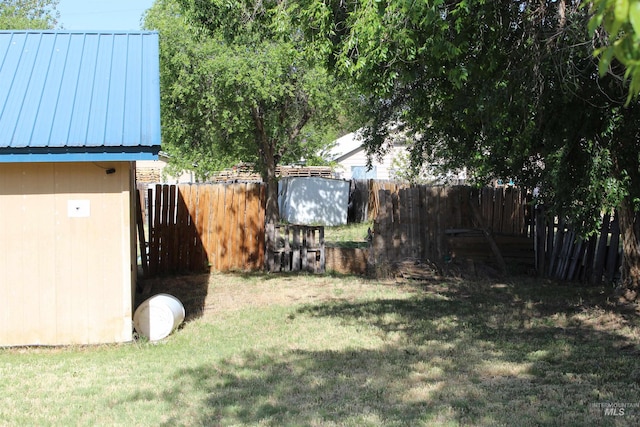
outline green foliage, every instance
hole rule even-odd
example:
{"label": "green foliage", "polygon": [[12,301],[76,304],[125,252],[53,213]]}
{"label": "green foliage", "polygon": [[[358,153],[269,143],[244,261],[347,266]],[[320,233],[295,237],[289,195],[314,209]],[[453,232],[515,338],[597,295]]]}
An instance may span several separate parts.
{"label": "green foliage", "polygon": [[342,1],[304,1],[302,18],[307,24],[307,38],[328,55],[327,62],[339,74],[353,78],[366,98],[370,120],[366,133],[368,152],[375,153],[383,150],[390,123],[401,123],[415,142],[412,149],[412,162],[437,164],[445,171],[467,167],[471,179],[481,183],[497,178],[512,178],[520,185],[541,188],[543,197],[557,207],[558,213],[574,217],[585,233],[597,229],[600,211],[617,205],[623,197],[639,197],[640,181],[638,155],[639,104],[631,101],[624,107],[629,85],[617,69],[599,77],[599,62],[593,55],[593,40],[588,29],[589,11],[576,0],[534,2],[505,0],[497,1],[478,0],[405,2],[401,0],[340,2]]}
{"label": "green foliage", "polygon": [[612,62],[614,58],[625,67],[624,78],[630,80],[627,104],[640,93],[640,0],[596,0],[594,1],[584,1],[583,6],[591,6],[592,15],[588,25],[590,32],[598,36],[599,47],[594,50],[594,56],[599,57],[599,72],[601,76],[609,72],[613,66]]}
{"label": "green foliage", "polygon": [[393,158],[391,162],[390,174],[393,180],[413,185],[445,185],[450,184],[452,179],[457,179],[457,175],[451,175],[442,173],[439,169],[438,165],[428,164],[420,162],[416,162],[412,156],[410,151],[405,152],[398,152]]}
{"label": "green foliage", "polygon": [[345,86],[314,61],[314,54],[303,41],[285,10],[275,1],[190,1],[158,0],[145,18],[145,27],[159,30],[161,37],[161,72],[163,127],[163,148],[172,155],[172,162],[180,168],[196,169],[202,179],[209,173],[242,161],[255,164],[265,179],[274,172],[276,164],[298,162],[302,159],[320,162],[316,154],[336,136],[334,130],[348,97]]}
{"label": "green foliage", "polygon": [[59,0],[3,0],[0,4],[0,29],[8,30],[39,29],[48,29],[53,28],[57,25],[57,21],[59,14],[56,9]]}

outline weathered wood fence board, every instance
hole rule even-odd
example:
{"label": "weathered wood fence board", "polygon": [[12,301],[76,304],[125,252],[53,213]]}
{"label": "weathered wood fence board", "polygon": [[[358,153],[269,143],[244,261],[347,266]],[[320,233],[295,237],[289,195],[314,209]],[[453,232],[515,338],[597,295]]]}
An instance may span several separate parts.
{"label": "weathered wood fence board", "polygon": [[[523,243],[528,245],[532,257],[533,250],[531,238],[531,211],[529,207],[526,192],[516,188],[484,188],[480,190],[463,186],[448,187],[416,186],[377,191],[377,215],[374,221],[374,235],[373,248],[376,262],[394,262],[409,258],[424,259],[440,262],[465,252],[466,256],[473,256],[463,245],[459,245],[454,241],[459,238],[465,239],[474,234],[478,245],[477,237],[484,239],[484,253],[491,253],[486,244],[492,235],[514,236],[518,242],[499,240],[502,245],[506,245],[505,252],[509,255],[516,252],[520,260],[527,258],[522,255]],[[485,232],[481,236],[478,231]]]}
{"label": "weathered wood fence board", "polygon": [[243,270],[253,270],[262,268],[264,261],[264,186],[256,183],[241,184],[203,184],[157,185],[146,190],[146,203],[140,193],[141,218],[146,217],[147,239],[141,239],[141,248],[146,250],[142,253],[144,275],[151,275],[191,271],[202,271],[208,268],[216,271]]}
{"label": "weathered wood fence board", "polygon": [[373,258],[375,263],[384,262],[392,263],[407,259],[423,259],[438,263],[458,257],[501,263],[500,258],[507,262],[535,268],[539,275],[559,280],[595,283],[614,281],[618,274],[621,259],[619,222],[616,216],[604,215],[600,233],[586,240],[579,236],[566,219],[546,218],[543,208],[539,207],[534,211],[527,193],[517,188],[484,188],[479,190],[468,187],[422,187],[399,187],[379,190],[376,199],[377,216],[374,221]]}
{"label": "weathered wood fence board", "polygon": [[[369,183],[369,191],[379,188],[368,211],[375,213],[372,253],[368,258],[374,262],[394,262],[409,258],[442,262],[457,256],[489,261],[496,256],[488,247],[498,247],[506,261],[533,265],[540,275],[560,280],[599,283],[603,280],[610,282],[617,277],[621,260],[619,223],[616,216],[604,215],[600,233],[586,240],[581,239],[565,220],[547,217],[542,209],[533,212],[527,193],[517,188],[492,188],[405,186],[387,182]],[[299,226],[277,227],[272,231],[273,245],[265,249],[264,203],[265,199],[264,185],[255,183],[240,184],[203,184],[159,185],[139,190],[136,214],[144,275],[151,275],[204,270],[208,268],[218,271],[262,269],[265,264],[270,271],[325,271],[324,228]],[[487,230],[494,242],[487,246]]]}
{"label": "weathered wood fence board", "polygon": [[269,272],[307,271],[318,273],[324,273],[326,264],[324,234],[324,226],[284,225],[275,225],[271,223],[266,225],[267,241],[267,268]]}
{"label": "weathered wood fence board", "polygon": [[381,202],[379,197],[380,191],[388,191],[392,194],[397,194],[398,191],[403,188],[408,188],[408,185],[406,185],[391,181],[385,181],[369,179],[368,184],[367,210],[369,219],[374,219],[378,217],[379,211],[381,208]]}
{"label": "weathered wood fence board", "polygon": [[618,273],[621,260],[620,236],[619,223],[616,215],[604,214],[600,232],[586,240],[579,236],[566,219],[548,218],[545,214],[544,209],[540,208],[536,212],[537,235],[536,254],[536,268],[540,275],[559,280],[596,284],[602,281],[611,282],[615,279]]}

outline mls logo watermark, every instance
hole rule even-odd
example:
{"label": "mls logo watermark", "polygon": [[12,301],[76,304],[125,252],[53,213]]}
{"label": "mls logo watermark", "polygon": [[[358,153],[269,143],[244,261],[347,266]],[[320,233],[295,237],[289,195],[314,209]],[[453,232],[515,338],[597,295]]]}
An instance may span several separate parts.
{"label": "mls logo watermark", "polygon": [[590,409],[593,414],[608,417],[613,417],[636,416],[640,413],[640,402],[631,403],[629,402],[595,402],[590,404]]}
{"label": "mls logo watermark", "polygon": [[625,414],[625,407],[609,407],[604,409],[604,415],[607,416],[624,416]]}

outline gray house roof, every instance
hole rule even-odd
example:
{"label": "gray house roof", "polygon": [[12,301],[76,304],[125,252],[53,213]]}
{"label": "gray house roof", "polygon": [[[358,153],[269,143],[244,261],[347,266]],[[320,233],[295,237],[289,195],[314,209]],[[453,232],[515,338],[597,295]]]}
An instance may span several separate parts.
{"label": "gray house roof", "polygon": [[113,160],[130,161],[156,158],[160,147],[159,35],[155,32],[82,32],[60,31],[0,31],[0,162],[37,162],[100,161]]}

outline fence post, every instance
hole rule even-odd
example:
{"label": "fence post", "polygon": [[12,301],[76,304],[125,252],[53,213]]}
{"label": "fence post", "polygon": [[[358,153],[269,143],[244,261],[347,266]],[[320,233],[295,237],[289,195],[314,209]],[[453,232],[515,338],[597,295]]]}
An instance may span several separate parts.
{"label": "fence post", "polygon": [[319,227],[319,239],[320,255],[319,260],[320,264],[319,268],[321,274],[325,272],[326,264],[325,248],[324,233],[324,227],[322,226],[323,227]]}
{"label": "fence post", "polygon": [[153,197],[154,192],[152,188],[147,188],[147,228],[149,231],[149,235],[147,240],[149,243],[149,276],[156,274],[158,262],[158,255],[156,249],[155,213],[154,207],[155,205]]}
{"label": "fence post", "polygon": [[149,273],[148,256],[146,245],[146,242],[144,230],[144,217],[143,213],[144,205],[144,194],[138,189],[136,189],[136,217],[138,236],[138,240],[139,244],[142,267],[144,276],[148,276]]}

